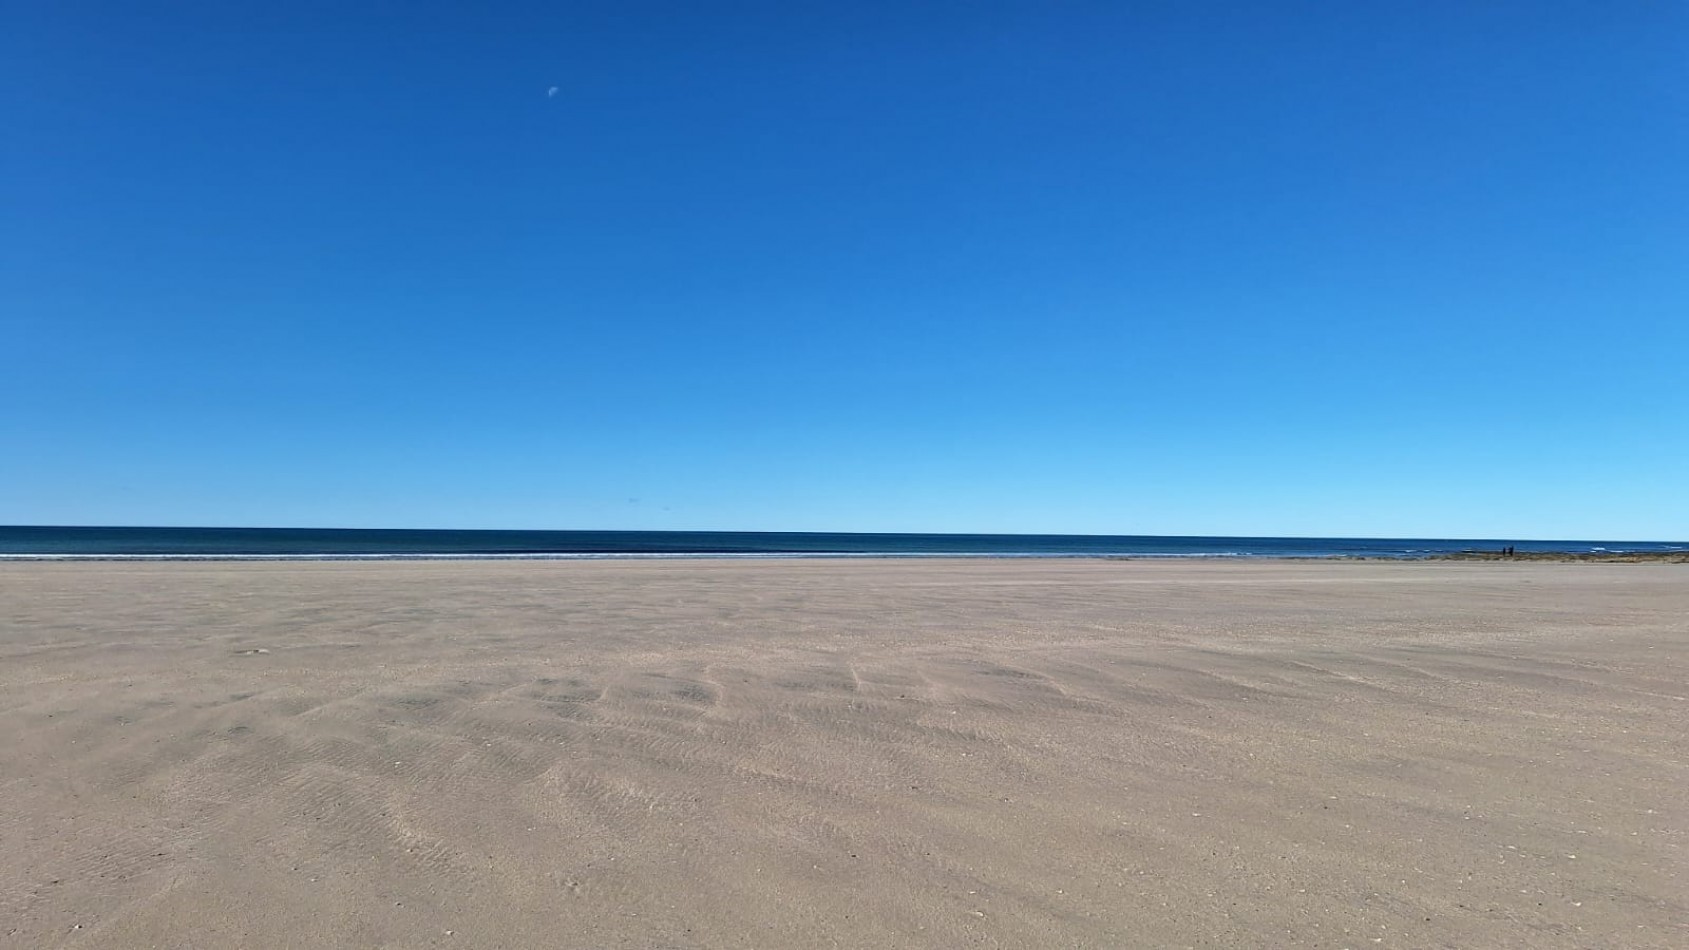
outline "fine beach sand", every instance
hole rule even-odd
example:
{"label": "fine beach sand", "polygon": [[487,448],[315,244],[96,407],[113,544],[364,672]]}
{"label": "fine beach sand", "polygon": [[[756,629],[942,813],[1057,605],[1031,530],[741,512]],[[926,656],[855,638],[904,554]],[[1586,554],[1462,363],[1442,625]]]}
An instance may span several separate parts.
{"label": "fine beach sand", "polygon": [[1311,947],[1689,947],[1689,568],[1668,564],[1201,562],[1018,560],[662,560],[649,562],[0,563],[0,947]]}

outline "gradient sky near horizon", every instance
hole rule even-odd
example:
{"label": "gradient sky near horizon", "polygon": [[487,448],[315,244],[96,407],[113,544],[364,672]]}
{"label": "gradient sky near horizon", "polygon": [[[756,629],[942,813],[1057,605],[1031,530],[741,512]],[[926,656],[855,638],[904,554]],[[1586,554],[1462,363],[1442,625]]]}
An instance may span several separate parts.
{"label": "gradient sky near horizon", "polygon": [[0,523],[1028,532],[1689,539],[1689,6],[1673,3],[450,3],[68,3],[12,4],[0,42],[0,349]]}

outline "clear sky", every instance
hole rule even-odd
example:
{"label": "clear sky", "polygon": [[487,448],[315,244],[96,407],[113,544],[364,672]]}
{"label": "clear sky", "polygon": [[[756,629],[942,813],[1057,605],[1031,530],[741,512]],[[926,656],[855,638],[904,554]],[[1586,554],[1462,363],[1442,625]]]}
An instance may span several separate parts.
{"label": "clear sky", "polygon": [[0,50],[0,523],[948,531],[1689,539],[1689,5],[1674,3],[741,2],[737,3],[64,2],[10,4]]}

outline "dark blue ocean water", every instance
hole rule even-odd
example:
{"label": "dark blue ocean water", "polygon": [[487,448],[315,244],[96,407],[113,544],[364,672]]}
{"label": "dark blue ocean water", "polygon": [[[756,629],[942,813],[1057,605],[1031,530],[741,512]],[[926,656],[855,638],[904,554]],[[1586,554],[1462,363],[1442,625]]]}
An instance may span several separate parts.
{"label": "dark blue ocean water", "polygon": [[1570,540],[1293,538],[1052,535],[816,533],[665,531],[519,531],[471,530],[0,526],[0,557],[211,557],[220,558],[686,556],[719,555],[750,556],[931,556],[935,555],[1113,557],[1322,557],[1355,556],[1409,558],[1467,550],[1497,550],[1508,544],[1520,551],[1682,551],[1684,543]]}

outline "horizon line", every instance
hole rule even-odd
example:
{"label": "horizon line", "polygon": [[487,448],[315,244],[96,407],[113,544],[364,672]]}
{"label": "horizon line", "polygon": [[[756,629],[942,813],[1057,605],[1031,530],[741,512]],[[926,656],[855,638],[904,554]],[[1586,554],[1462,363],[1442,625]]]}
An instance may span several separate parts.
{"label": "horizon line", "polygon": [[109,524],[0,524],[0,531],[20,529],[47,530],[72,529],[109,530],[307,531],[462,532],[541,533],[822,535],[914,537],[1010,537],[1275,540],[1425,541],[1558,543],[1589,542],[1652,544],[1689,544],[1689,541],[1633,538],[1595,538],[1503,536],[1312,534],[1143,534],[1015,531],[911,531],[722,529],[672,528],[518,528],[356,527],[332,526]]}

